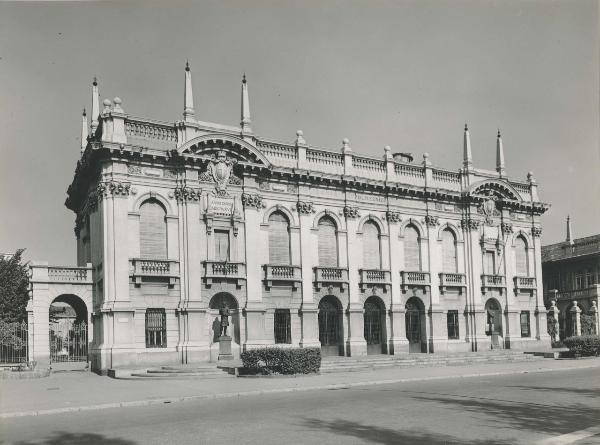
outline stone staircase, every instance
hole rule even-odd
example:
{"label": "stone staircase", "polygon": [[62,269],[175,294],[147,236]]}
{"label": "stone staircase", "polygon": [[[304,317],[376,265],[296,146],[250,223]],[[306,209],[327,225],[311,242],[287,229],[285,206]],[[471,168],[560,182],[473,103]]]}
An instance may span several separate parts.
{"label": "stone staircase", "polygon": [[109,371],[109,376],[118,379],[139,380],[160,379],[201,379],[224,378],[235,378],[235,367],[220,367],[215,363],[196,363],[198,364],[182,365],[162,366],[158,368],[152,368],[140,370],[115,369]]}
{"label": "stone staircase", "polygon": [[544,358],[519,351],[502,350],[504,351],[491,351],[471,353],[441,354],[427,354],[379,355],[371,355],[356,357],[329,356],[322,359],[320,374],[365,371],[393,367],[417,367],[440,366],[457,366],[461,365],[503,362],[519,362],[540,360]]}

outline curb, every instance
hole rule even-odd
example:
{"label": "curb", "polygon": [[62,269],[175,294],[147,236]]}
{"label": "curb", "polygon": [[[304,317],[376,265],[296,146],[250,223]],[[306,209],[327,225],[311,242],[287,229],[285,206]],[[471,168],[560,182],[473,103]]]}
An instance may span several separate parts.
{"label": "curb", "polygon": [[302,387],[280,388],[229,393],[207,394],[151,399],[123,402],[116,402],[92,405],[39,410],[34,410],[18,412],[0,413],[0,419],[58,414],[128,407],[137,407],[166,404],[197,400],[209,400],[242,397],[259,395],[333,389],[348,389],[348,388],[412,382],[480,377],[559,372],[583,369],[598,368],[600,364],[588,365],[571,368],[553,369],[542,369],[475,373],[451,376],[444,375],[440,376],[418,377],[391,379],[310,386]]}

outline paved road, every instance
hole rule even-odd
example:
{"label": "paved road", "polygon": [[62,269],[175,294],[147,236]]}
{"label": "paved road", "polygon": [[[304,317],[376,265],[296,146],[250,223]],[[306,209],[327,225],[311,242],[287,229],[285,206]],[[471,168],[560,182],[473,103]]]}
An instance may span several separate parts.
{"label": "paved road", "polygon": [[110,409],[86,412],[5,419],[0,422],[0,437],[3,444],[40,444],[51,445],[91,444],[118,445],[188,443],[225,444],[238,443],[261,444],[468,444],[600,444],[600,376],[598,368],[548,373],[428,381],[333,390],[314,391],[242,397],[238,399],[201,400],[156,406]]}

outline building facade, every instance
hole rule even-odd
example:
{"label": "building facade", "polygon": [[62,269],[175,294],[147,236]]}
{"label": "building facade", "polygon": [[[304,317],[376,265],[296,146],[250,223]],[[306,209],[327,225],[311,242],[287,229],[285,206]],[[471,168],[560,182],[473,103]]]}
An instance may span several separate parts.
{"label": "building facade", "polygon": [[234,355],[245,349],[277,344],[283,347],[320,347],[325,355],[396,354],[414,352],[479,351],[494,348],[525,348],[549,345],[541,279],[540,215],[549,208],[538,199],[538,187],[531,172],[526,181],[513,181],[506,176],[501,135],[496,138],[497,166],[494,172],[473,167],[469,130],[464,126],[464,167],[455,171],[434,167],[426,153],[418,163],[408,154],[394,153],[386,146],[380,158],[355,153],[346,138],[337,151],[311,147],[300,130],[291,144],[260,138],[253,132],[246,79],[242,82],[242,110],[239,128],[196,120],[190,68],[186,68],[183,119],[170,124],[132,117],[124,111],[121,99],[105,100],[101,110],[96,81],[93,86],[91,127],[83,117],[81,157],[65,203],[76,215],[78,265],[87,272],[92,296],[90,360],[95,371],[121,366],[217,360],[220,306],[225,302],[230,308]]}
{"label": "building facade", "polygon": [[567,218],[567,235],[565,241],[542,247],[542,259],[544,298],[546,306],[549,310],[549,323],[555,325],[551,332],[554,332],[555,339],[562,339],[572,335],[593,334],[600,332],[598,324],[598,310],[600,291],[600,234],[577,239],[573,238],[570,218]]}

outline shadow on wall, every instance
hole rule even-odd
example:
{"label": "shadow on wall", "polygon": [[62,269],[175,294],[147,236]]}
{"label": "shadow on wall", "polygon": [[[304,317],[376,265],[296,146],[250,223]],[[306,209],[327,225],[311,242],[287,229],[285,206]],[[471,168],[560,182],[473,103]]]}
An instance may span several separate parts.
{"label": "shadow on wall", "polygon": [[88,433],[72,433],[59,431],[48,437],[40,441],[30,442],[24,441],[16,442],[15,445],[79,445],[83,444],[94,445],[135,445],[138,443],[128,440],[114,438],[110,438],[100,434]]}
{"label": "shadow on wall", "polygon": [[337,420],[329,421],[317,419],[306,419],[301,426],[320,431],[326,430],[335,434],[355,437],[366,443],[398,445],[506,445],[510,442],[495,441],[487,439],[483,440],[472,440],[458,439],[452,436],[447,435],[414,430],[395,430],[378,426],[368,425],[342,420]]}

